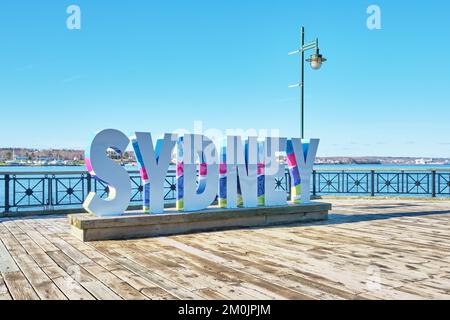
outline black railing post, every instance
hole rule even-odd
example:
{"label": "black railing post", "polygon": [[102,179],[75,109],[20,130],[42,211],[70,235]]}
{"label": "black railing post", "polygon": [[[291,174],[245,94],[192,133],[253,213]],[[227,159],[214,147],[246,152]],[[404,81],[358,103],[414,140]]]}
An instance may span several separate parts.
{"label": "black railing post", "polygon": [[86,177],[87,181],[87,193],[89,194],[92,190],[92,179],[91,174],[88,173]]}
{"label": "black railing post", "polygon": [[49,175],[47,178],[47,184],[48,182],[47,191],[48,189],[47,204],[48,208],[53,205],[53,187],[52,189],[54,175]]}
{"label": "black railing post", "polygon": [[316,172],[317,171],[313,170],[313,195],[315,198],[317,194],[316,187]]}
{"label": "black railing post", "polygon": [[436,198],[436,172],[434,169],[432,172],[432,197],[435,198]]}
{"label": "black railing post", "polygon": [[5,174],[5,209],[5,213],[8,213],[10,210],[10,176],[9,174]]}
{"label": "black railing post", "polygon": [[399,190],[401,194],[405,194],[405,189],[407,194],[408,193],[409,185],[408,187],[409,181],[408,176],[406,176],[406,190],[405,187],[405,171],[401,171],[401,190]]}
{"label": "black railing post", "polygon": [[[292,195],[292,185],[291,178],[289,170],[286,170],[285,173],[285,184],[286,192],[288,196],[288,200],[290,200]],[[142,181],[142,177],[141,180]],[[144,182],[140,182],[142,183]]]}
{"label": "black railing post", "polygon": [[375,171],[373,170],[371,170],[371,196],[374,197],[375,195]]}

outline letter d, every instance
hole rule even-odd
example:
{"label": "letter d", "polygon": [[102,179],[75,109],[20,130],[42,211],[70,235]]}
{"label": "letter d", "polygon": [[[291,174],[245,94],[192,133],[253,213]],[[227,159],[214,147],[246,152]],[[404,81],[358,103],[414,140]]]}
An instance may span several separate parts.
{"label": "letter d", "polygon": [[96,135],[88,151],[87,150],[85,160],[88,171],[94,178],[108,185],[109,191],[109,195],[107,199],[100,198],[95,192],[91,192],[86,199],[83,205],[84,209],[90,213],[99,216],[110,216],[121,215],[128,207],[130,202],[131,188],[131,183],[129,175],[125,169],[115,162],[107,157],[107,153],[108,147],[121,153],[125,151],[130,141],[128,137],[120,131],[111,129],[107,129],[100,132]]}
{"label": "letter d", "polygon": [[[192,134],[187,134],[183,136],[182,149],[184,154],[182,159],[183,163],[184,177],[184,184],[183,189],[184,195],[184,211],[198,211],[208,208],[215,199],[217,195],[217,189],[219,178],[219,173],[218,154],[214,143],[208,138],[202,135]],[[197,156],[199,160],[199,177],[197,185]]]}

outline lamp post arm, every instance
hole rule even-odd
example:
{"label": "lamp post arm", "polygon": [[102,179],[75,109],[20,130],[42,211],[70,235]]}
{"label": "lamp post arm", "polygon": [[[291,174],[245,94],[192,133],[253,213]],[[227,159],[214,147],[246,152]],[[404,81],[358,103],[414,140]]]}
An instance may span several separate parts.
{"label": "lamp post arm", "polygon": [[318,39],[316,39],[316,40],[306,44],[302,46],[301,51],[306,52],[304,51],[313,50],[317,50],[318,48]]}

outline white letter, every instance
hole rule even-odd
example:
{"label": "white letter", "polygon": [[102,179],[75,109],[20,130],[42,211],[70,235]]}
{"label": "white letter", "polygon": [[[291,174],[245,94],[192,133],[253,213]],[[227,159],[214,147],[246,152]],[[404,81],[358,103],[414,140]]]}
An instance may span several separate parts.
{"label": "white letter", "polygon": [[[182,156],[182,159],[178,159],[177,177],[178,182],[179,194],[178,200],[180,204],[178,208],[182,207],[186,211],[197,211],[202,210],[210,206],[217,196],[217,188],[219,176],[219,172],[218,155],[217,150],[213,142],[208,138],[202,135],[186,134],[179,142],[182,147],[181,151],[179,147],[179,156]],[[199,177],[199,183],[197,188],[197,163],[196,165],[197,155],[200,163]],[[183,167],[180,167],[180,161]],[[180,187],[182,191],[180,195]]]}
{"label": "white letter", "polygon": [[82,206],[90,213],[99,216],[105,216],[122,215],[127,208],[130,202],[131,190],[131,182],[128,172],[118,164],[112,160],[108,158],[107,153],[109,147],[120,153],[125,151],[129,143],[129,138],[124,134],[117,130],[109,129],[100,132],[96,135],[91,145],[90,150],[86,152],[86,165],[89,172],[94,178],[107,184],[109,189],[109,195],[107,199],[101,199],[95,192],[91,192]]}
{"label": "white letter", "polygon": [[164,140],[160,139],[157,141],[156,152],[154,148],[151,133],[143,133],[137,132],[136,135],[132,139],[133,148],[134,148],[137,160],[141,168],[141,176],[144,182],[150,184],[149,204],[151,213],[164,213],[164,182],[171,160],[171,156],[176,142],[177,136],[173,134],[164,134]]}
{"label": "white letter", "polygon": [[280,182],[285,177],[285,166],[279,163],[276,158],[277,154],[285,151],[287,139],[285,138],[270,138],[266,138],[265,151],[265,206],[282,206],[287,204],[287,192],[279,188],[277,191],[277,178]]}
{"label": "white letter", "polygon": [[66,9],[67,14],[71,14],[67,19],[66,24],[68,29],[71,30],[80,30],[81,28],[81,10],[79,6],[75,5],[71,5]]}
{"label": "white letter", "polygon": [[257,170],[257,137],[249,137],[246,143],[246,149],[244,153],[241,137],[235,136],[228,136],[227,139],[226,159],[227,167],[227,185],[226,190],[227,208],[238,208],[238,189],[237,191],[239,177],[239,181],[240,191],[242,195],[243,207],[250,208],[258,207],[258,193]]}
{"label": "white letter", "polygon": [[[307,203],[311,201],[310,188],[311,178],[319,144],[320,140],[318,139],[311,139],[308,144],[306,141],[303,145],[301,139],[296,138],[291,140],[292,146],[293,151],[295,156],[295,161],[290,157],[289,162],[291,167],[295,164],[297,165],[300,178],[301,188],[301,203]],[[293,187],[298,184],[297,178],[292,173],[292,167],[291,170],[291,179]],[[290,143],[288,143],[289,148]]]}
{"label": "white letter", "polygon": [[376,30],[374,29],[380,30],[381,28],[381,10],[379,6],[377,5],[370,5],[367,9],[367,14],[371,15],[367,18],[367,28],[370,30]]}

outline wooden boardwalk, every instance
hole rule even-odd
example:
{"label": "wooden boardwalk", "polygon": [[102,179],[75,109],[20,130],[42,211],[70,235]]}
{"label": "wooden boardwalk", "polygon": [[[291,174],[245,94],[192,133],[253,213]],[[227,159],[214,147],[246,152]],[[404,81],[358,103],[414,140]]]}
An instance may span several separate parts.
{"label": "wooden boardwalk", "polygon": [[330,221],[302,226],[290,226],[265,229],[252,229],[127,241],[81,242],[70,235],[66,217],[49,217],[0,219],[0,299],[450,299],[450,201],[356,200],[332,200],[334,207]]}

